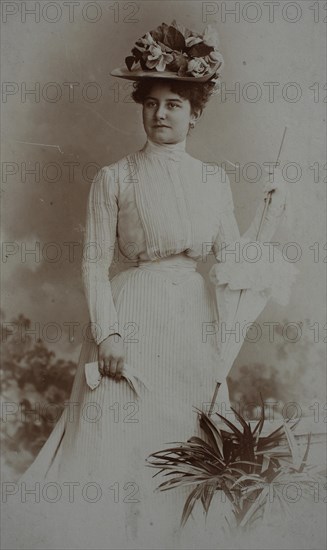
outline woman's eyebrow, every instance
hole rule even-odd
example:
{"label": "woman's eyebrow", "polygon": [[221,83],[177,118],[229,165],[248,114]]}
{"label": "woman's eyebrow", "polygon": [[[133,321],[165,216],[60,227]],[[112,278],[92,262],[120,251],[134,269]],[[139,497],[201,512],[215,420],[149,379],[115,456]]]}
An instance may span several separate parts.
{"label": "woman's eyebrow", "polygon": [[[176,101],[182,103],[182,100],[178,98],[169,98],[165,100],[168,101]],[[150,96],[146,96],[145,100],[146,99],[151,99],[157,101],[158,99],[154,97]]]}

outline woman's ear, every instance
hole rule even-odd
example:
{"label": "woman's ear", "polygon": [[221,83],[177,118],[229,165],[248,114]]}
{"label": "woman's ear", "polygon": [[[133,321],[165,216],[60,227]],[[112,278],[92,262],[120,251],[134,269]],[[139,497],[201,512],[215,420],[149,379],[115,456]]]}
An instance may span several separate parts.
{"label": "woman's ear", "polygon": [[199,111],[192,112],[191,115],[191,120],[194,124],[199,120],[202,115],[202,111],[198,110]]}

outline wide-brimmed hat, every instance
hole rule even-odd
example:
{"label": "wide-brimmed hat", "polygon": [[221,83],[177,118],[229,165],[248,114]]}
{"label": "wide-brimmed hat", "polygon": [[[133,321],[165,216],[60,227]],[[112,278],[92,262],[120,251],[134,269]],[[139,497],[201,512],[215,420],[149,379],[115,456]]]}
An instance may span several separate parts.
{"label": "wide-brimmed hat", "polygon": [[169,79],[192,82],[211,82],[215,85],[211,93],[217,93],[220,89],[220,73],[224,65],[224,61],[219,49],[219,39],[217,30],[211,25],[207,25],[202,34],[197,33],[179,24],[174,19],[170,25],[163,23],[155,29],[148,32],[136,41],[130,55],[125,58],[125,66],[113,69],[110,74],[116,77],[135,81],[146,78]]}

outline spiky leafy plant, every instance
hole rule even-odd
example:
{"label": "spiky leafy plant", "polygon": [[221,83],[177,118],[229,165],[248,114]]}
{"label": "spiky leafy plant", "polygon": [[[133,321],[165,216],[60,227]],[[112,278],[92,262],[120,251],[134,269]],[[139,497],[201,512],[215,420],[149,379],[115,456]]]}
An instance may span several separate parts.
{"label": "spiky leafy plant", "polygon": [[[310,442],[310,433],[303,458],[292,431],[297,423],[290,420],[282,424],[269,435],[261,436],[265,417],[264,404],[261,397],[261,417],[252,431],[250,424],[234,409],[232,409],[240,424],[240,428],[219,414],[215,413],[229,430],[218,427],[206,413],[197,409],[200,426],[203,432],[203,437],[192,437],[185,442],[179,442],[173,447],[153,453],[147,458],[147,465],[159,469],[155,476],[162,472],[171,478],[159,484],[157,489],[162,491],[184,486],[194,486],[184,504],[180,525],[185,525],[197,501],[200,501],[207,515],[214,493],[222,490],[231,503],[236,527],[247,528],[268,513],[271,502],[269,497],[272,484],[276,487],[282,487],[291,480],[300,483],[308,488],[314,482],[321,480],[320,474],[307,464]],[[281,491],[276,490],[276,497],[282,502]]]}

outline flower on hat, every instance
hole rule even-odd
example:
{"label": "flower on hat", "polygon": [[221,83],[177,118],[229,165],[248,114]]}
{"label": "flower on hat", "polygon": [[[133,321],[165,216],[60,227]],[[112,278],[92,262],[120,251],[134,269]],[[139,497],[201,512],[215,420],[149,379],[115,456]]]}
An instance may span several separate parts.
{"label": "flower on hat", "polygon": [[210,53],[206,58],[209,63],[217,64],[215,63],[220,62],[220,66],[219,67],[224,65],[224,62],[223,57],[220,52],[213,50],[215,51],[210,52]]}
{"label": "flower on hat", "polygon": [[146,50],[146,48],[156,44],[156,43],[152,36],[150,32],[147,32],[144,37],[141,38],[137,41],[140,42],[144,45],[143,50]]}
{"label": "flower on hat", "polygon": [[197,44],[202,42],[203,41],[201,37],[197,36],[191,36],[187,38],[186,37],[185,42],[187,47],[190,47]]}
{"label": "flower on hat", "polygon": [[221,85],[220,70],[221,72],[224,66],[224,61],[222,56],[220,52],[214,51],[209,54],[209,55],[205,57],[205,61],[207,62],[210,67],[214,67],[219,63],[217,68],[213,76],[211,76],[210,81],[210,82],[215,84],[213,91],[213,94],[219,93],[221,88]]}
{"label": "flower on hat", "polygon": [[169,70],[177,73],[178,76],[185,76],[187,70],[188,62],[188,58],[186,54],[184,53],[179,52],[175,52],[173,55],[173,60],[169,65]]}
{"label": "flower on hat", "polygon": [[202,76],[203,76],[209,72],[210,72],[210,67],[208,63],[202,58],[195,58],[193,59],[192,59],[188,62],[187,73],[190,74],[195,77]]}
{"label": "flower on hat", "polygon": [[219,44],[219,39],[217,31],[213,25],[207,25],[202,34],[197,33],[174,21],[169,25],[163,23],[155,29],[148,32],[136,41],[130,55],[125,58],[126,67],[131,71],[141,68],[145,71],[157,71],[161,72],[166,70],[174,72],[179,76],[192,76],[195,78],[210,74],[210,81],[216,83],[213,93],[219,89],[220,71],[223,67],[223,58],[218,48]]}
{"label": "flower on hat", "polygon": [[171,54],[163,52],[161,48],[158,44],[151,44],[149,48],[149,54],[146,60],[146,66],[150,69],[154,68],[158,71],[165,71],[166,65],[172,62],[174,58]]}

